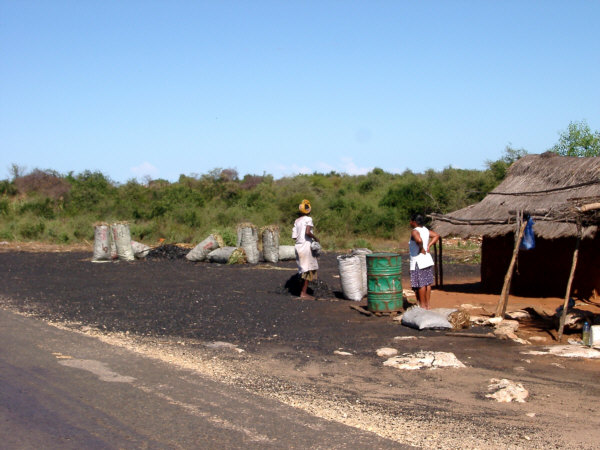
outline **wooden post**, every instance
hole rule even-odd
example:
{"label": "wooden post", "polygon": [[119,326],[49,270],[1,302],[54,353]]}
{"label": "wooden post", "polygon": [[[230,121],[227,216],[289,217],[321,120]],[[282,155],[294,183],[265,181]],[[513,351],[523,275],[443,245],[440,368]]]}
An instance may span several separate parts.
{"label": "wooden post", "polygon": [[512,257],[507,273],[506,272],[504,283],[499,301],[497,305],[495,316],[504,318],[506,312],[511,281],[519,249],[520,244],[522,240],[524,232],[527,222],[525,221],[521,226],[515,245]]}
{"label": "wooden post", "polygon": [[441,235],[438,241],[439,247],[439,252],[438,256],[439,260],[439,272],[440,286],[442,287],[444,286],[443,275],[443,264],[442,260],[443,252],[442,247],[443,249],[442,242],[442,238]]}
{"label": "wooden post", "polygon": [[438,288],[439,286],[438,266],[437,246],[437,242],[436,244],[434,244],[433,256],[434,264],[434,269],[435,287]]}
{"label": "wooden post", "polygon": [[582,230],[579,222],[577,225],[577,239],[573,257],[570,275],[568,280],[563,309],[559,323],[558,336],[557,340],[560,342],[562,338],[564,327],[568,306],[568,302],[570,297],[570,293],[578,258],[578,253],[581,239],[582,235]]}

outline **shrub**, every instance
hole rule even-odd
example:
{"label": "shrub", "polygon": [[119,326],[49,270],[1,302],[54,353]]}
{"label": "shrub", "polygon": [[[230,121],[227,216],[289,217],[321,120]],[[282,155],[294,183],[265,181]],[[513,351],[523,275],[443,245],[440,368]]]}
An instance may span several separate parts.
{"label": "shrub", "polygon": [[44,171],[36,169],[27,175],[15,177],[14,184],[19,192],[27,194],[36,193],[50,198],[56,200],[66,197],[70,190],[71,186],[68,182],[55,171],[47,170]]}
{"label": "shrub", "polygon": [[54,204],[50,198],[45,198],[43,199],[37,199],[22,204],[19,209],[20,214],[23,214],[29,212],[38,217],[48,219],[52,219],[55,217]]}
{"label": "shrub", "polygon": [[41,236],[45,229],[45,225],[42,221],[34,223],[26,222],[21,225],[19,232],[21,236],[25,239],[35,239]]}
{"label": "shrub", "polygon": [[0,183],[0,195],[5,195],[12,196],[16,195],[18,191],[17,190],[16,186],[11,182],[7,180],[1,180]]}

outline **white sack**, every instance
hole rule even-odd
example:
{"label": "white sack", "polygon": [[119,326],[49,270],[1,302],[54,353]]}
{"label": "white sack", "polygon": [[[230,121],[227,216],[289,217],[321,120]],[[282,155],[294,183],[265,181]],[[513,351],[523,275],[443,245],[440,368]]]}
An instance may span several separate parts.
{"label": "white sack", "polygon": [[255,226],[249,225],[243,225],[237,228],[237,247],[241,247],[244,249],[248,263],[253,264],[258,263],[260,255],[258,248],[258,232]]}
{"label": "white sack", "polygon": [[130,232],[129,225],[121,223],[114,223],[111,227],[113,241],[115,242],[118,258],[118,259],[122,260],[131,261],[135,260],[133,250],[131,244],[131,237]]}
{"label": "white sack", "polygon": [[262,233],[262,239],[263,257],[265,261],[273,263],[277,263],[279,259],[279,241],[280,235],[278,227],[273,229],[265,228]]}
{"label": "white sack", "polygon": [[359,256],[345,255],[340,255],[337,258],[341,284],[343,294],[346,299],[357,301],[361,301],[363,297],[363,285],[361,264]]}
{"label": "white sack", "polygon": [[232,254],[238,247],[233,247],[227,246],[225,247],[219,248],[212,251],[207,255],[207,261],[211,262],[223,264],[227,264]]}
{"label": "white sack", "polygon": [[132,240],[131,242],[132,250],[134,254],[135,257],[139,259],[144,258],[146,257],[148,253],[151,249],[151,247],[141,243]]}
{"label": "white sack", "polygon": [[93,261],[106,261],[111,260],[110,241],[110,229],[108,225],[98,225],[94,227],[94,242]]}
{"label": "white sack", "polygon": [[366,255],[373,252],[367,248],[352,249],[351,255],[359,257],[361,266],[362,282],[362,297],[366,296],[368,292],[368,287],[367,266]]}
{"label": "white sack", "polygon": [[278,251],[279,249],[279,254],[278,258],[280,261],[291,260],[295,260],[296,258],[295,250],[295,246],[291,245],[280,245]]}
{"label": "white sack", "polygon": [[204,261],[207,257],[210,252],[219,248],[219,243],[215,236],[212,234],[205,239],[197,245],[189,252],[184,256],[190,261]]}
{"label": "white sack", "polygon": [[432,310],[428,310],[421,308],[418,306],[413,306],[404,313],[402,317],[401,323],[406,326],[420,330],[425,329],[450,329],[453,327],[447,319],[447,315],[445,316]]}

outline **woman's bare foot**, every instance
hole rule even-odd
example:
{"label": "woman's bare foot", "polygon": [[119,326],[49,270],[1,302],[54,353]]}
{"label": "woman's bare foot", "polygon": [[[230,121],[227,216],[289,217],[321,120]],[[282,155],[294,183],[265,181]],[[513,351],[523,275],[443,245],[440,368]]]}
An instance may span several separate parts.
{"label": "woman's bare foot", "polygon": [[315,297],[311,296],[307,294],[301,293],[299,297],[300,298],[306,300],[315,300]]}

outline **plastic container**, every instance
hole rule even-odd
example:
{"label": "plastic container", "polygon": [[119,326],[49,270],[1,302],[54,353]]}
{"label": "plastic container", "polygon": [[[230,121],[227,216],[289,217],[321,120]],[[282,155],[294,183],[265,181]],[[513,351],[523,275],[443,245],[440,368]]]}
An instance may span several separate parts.
{"label": "plastic container", "polygon": [[587,346],[591,346],[590,325],[588,322],[584,322],[583,327],[582,333],[582,337],[583,345]]}

